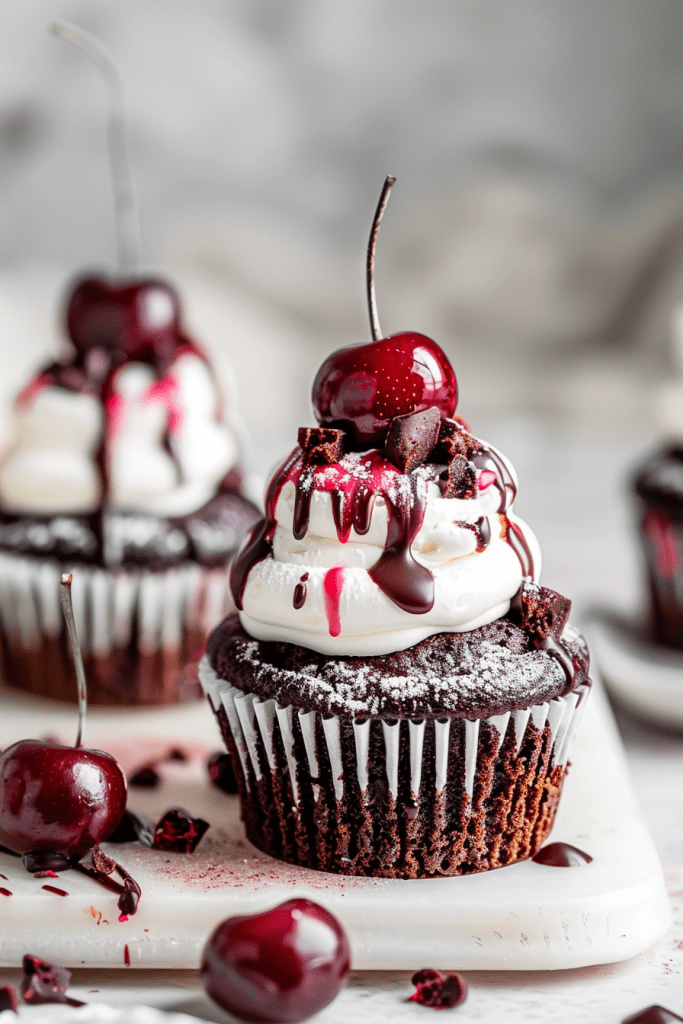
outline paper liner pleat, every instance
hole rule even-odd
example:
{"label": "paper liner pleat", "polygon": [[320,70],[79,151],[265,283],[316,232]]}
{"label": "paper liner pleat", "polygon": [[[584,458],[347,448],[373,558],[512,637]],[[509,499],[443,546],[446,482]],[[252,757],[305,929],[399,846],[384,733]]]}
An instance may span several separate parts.
{"label": "paper liner pleat", "polygon": [[29,653],[39,650],[45,638],[58,638],[63,630],[59,596],[59,583],[62,572],[73,572],[72,595],[76,625],[83,652],[107,659],[116,648],[125,648],[136,635],[139,650],[149,655],[180,649],[186,630],[196,630],[205,634],[230,611],[232,606],[226,569],[205,569],[193,563],[158,571],[107,570],[100,567],[60,565],[52,561],[4,554],[0,555],[0,627],[10,648]]}
{"label": "paper liner pleat", "polygon": [[[343,834],[346,809],[360,798],[364,825],[356,826],[358,843],[371,841],[371,832],[406,815],[405,835],[409,837],[424,805],[435,817],[432,830],[437,842],[443,828],[438,819],[455,806],[474,830],[470,847],[476,848],[478,834],[486,815],[486,792],[500,791],[504,772],[508,796],[495,798],[509,801],[513,823],[520,819],[527,846],[542,827],[548,829],[555,808],[544,811],[544,801],[549,799],[545,779],[558,770],[560,783],[590,685],[585,683],[572,693],[525,709],[481,719],[383,720],[364,719],[350,722],[337,716],[276,705],[274,700],[262,701],[233,687],[215,673],[205,656],[200,666],[200,680],[215,713],[223,708],[241,767],[247,794],[269,768],[272,794],[281,789],[280,772],[288,773],[294,804],[296,836],[306,836],[305,863],[312,864],[310,850],[315,847],[315,828],[306,816],[320,805],[326,827]],[[383,782],[392,801],[381,822],[373,821],[369,795],[372,785],[377,783],[377,749],[381,750]],[[348,840],[339,840],[334,870],[349,870]],[[409,841],[403,853],[389,844],[390,857],[408,856]],[[323,811],[321,798],[327,787],[328,796]],[[277,852],[286,859],[297,855]]]}

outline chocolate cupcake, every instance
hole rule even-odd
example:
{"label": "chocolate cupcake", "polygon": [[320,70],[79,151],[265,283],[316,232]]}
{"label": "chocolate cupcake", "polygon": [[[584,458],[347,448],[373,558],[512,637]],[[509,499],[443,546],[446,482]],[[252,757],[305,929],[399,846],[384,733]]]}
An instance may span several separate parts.
{"label": "chocolate cupcake", "polygon": [[171,704],[197,695],[196,667],[210,626],[231,607],[226,569],[237,546],[259,516],[253,505],[241,494],[240,445],[235,424],[225,417],[215,377],[202,351],[184,334],[176,292],[161,280],[137,278],[133,281],[87,278],[75,286],[67,306],[68,340],[60,357],[31,380],[16,402],[14,440],[0,461],[0,640],[3,680],[11,686],[49,697],[72,700],[73,690],[67,642],[59,611],[58,582],[63,571],[73,572],[73,596],[93,702],[103,704]]}
{"label": "chocolate cupcake", "polygon": [[638,506],[638,523],[648,582],[649,602],[649,635],[655,642],[683,650],[683,444],[673,443],[654,452],[636,472],[633,483]]}
{"label": "chocolate cupcake", "polygon": [[[443,351],[431,340],[412,332],[381,338],[370,288],[374,343],[336,352],[321,366],[312,391],[318,427],[299,430],[299,444],[277,470],[266,492],[266,513],[234,560],[230,581],[237,609],[213,632],[199,673],[234,764],[247,834],[256,847],[290,862],[340,873],[406,878],[469,873],[500,866],[534,855],[552,826],[576,728],[590,687],[586,643],[567,622],[571,603],[537,583],[541,555],[531,530],[512,513],[517,481],[508,461],[454,418],[457,396],[455,375]],[[369,246],[369,282],[384,193]]]}

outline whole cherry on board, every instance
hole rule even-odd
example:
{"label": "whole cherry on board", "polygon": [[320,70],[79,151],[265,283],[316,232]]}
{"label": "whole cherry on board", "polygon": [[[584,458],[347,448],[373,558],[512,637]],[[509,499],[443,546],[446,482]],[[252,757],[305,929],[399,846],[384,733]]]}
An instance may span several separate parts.
{"label": "whole cherry on board", "polygon": [[87,705],[86,685],[82,659],[77,637],[70,592],[72,576],[64,574],[61,580],[61,598],[76,670],[79,704],[79,723],[76,744],[72,748],[54,742],[27,739],[13,744],[0,755],[0,845],[23,858],[28,869],[34,871],[44,862],[53,867],[65,867],[79,860],[90,850],[109,837],[121,821],[126,808],[126,779],[117,761],[105,752],[82,748],[81,743]]}
{"label": "whole cherry on board", "polygon": [[342,926],[331,913],[312,901],[300,898],[290,900],[270,910],[257,914],[230,918],[220,924],[208,940],[202,956],[202,980],[207,993],[219,1006],[243,1020],[265,1024],[295,1024],[320,1011],[336,997],[343,985],[350,966],[349,944]]}
{"label": "whole cherry on board", "polygon": [[312,398],[314,412],[319,424],[344,429],[351,443],[360,450],[382,445],[392,418],[437,407],[443,418],[453,417],[457,403],[457,381],[448,357],[434,341],[419,333],[405,332],[386,337],[381,336],[374,291],[374,256],[381,219],[395,179],[387,176],[374,218],[367,253],[367,291],[373,341],[368,344],[351,346],[332,353],[321,366],[313,383]]}

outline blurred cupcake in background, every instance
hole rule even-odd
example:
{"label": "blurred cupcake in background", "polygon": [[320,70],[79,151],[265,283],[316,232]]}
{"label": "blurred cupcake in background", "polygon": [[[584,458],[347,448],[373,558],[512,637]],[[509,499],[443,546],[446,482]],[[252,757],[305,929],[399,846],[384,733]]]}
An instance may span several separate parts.
{"label": "blurred cupcake in background", "polygon": [[215,375],[200,348],[184,334],[177,295],[166,283],[150,278],[110,282],[103,278],[87,278],[74,287],[67,306],[66,323],[69,340],[58,360],[39,372],[16,399],[14,439],[0,461],[0,638],[5,682],[45,696],[71,699],[72,690],[67,641],[60,622],[58,588],[60,572],[74,572],[74,598],[94,703],[165,704],[196,695],[196,665],[209,627],[229,609],[226,569],[233,553],[259,513],[241,493],[239,429],[223,403]]}
{"label": "blurred cupcake in background", "polygon": [[649,637],[657,643],[683,650],[683,304],[674,309],[672,320],[673,354],[678,376],[659,390],[656,412],[664,440],[658,449],[650,454],[634,473],[633,484],[637,502],[638,522],[647,575],[649,598]]}
{"label": "blurred cupcake in background", "polygon": [[72,700],[74,691],[67,639],[60,616],[59,579],[64,570],[73,573],[73,602],[89,680],[89,699],[99,704],[160,705],[194,697],[199,692],[196,669],[209,627],[231,607],[226,571],[235,550],[259,514],[241,492],[240,443],[234,410],[224,407],[218,382],[203,352],[185,333],[178,296],[166,282],[139,274],[139,225],[127,157],[122,78],[111,55],[96,38],[79,27],[59,22],[52,31],[88,54],[102,73],[109,97],[109,145],[117,237],[118,276],[86,276],[70,290],[66,304],[66,339],[59,357],[31,380],[16,400],[14,438],[0,460],[0,649],[5,683],[44,696]]}

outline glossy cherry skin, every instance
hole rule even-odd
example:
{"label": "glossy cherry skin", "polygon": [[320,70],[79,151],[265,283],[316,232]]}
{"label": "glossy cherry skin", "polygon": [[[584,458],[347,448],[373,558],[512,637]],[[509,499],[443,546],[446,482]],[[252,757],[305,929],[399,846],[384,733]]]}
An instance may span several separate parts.
{"label": "glossy cherry skin", "polygon": [[269,911],[251,916],[233,917],[220,924],[209,939],[203,953],[202,976],[207,994],[224,1009],[245,1021],[273,1024],[292,1024],[306,1019],[327,1006],[336,996],[343,985],[350,966],[350,952],[346,935],[336,918],[321,906],[306,899],[292,899]]}
{"label": "glossy cherry skin", "polygon": [[180,342],[180,304],[175,291],[165,282],[153,279],[113,282],[100,278],[85,278],[76,285],[68,302],[66,318],[68,333],[78,351],[82,354],[97,347],[110,351],[120,350],[130,358],[153,360],[170,356]]}
{"label": "glossy cherry skin", "polygon": [[341,349],[331,354],[320,367],[313,384],[312,397],[314,412],[319,424],[344,429],[353,445],[361,450],[382,445],[392,418],[396,416],[422,411],[436,405],[444,417],[453,417],[457,402],[457,381],[449,361],[442,349],[431,339],[417,333],[401,333],[367,344]]}
{"label": "glossy cherry skin", "polygon": [[34,740],[23,740],[6,749],[0,756],[0,844],[20,855],[32,852],[60,853],[72,861],[78,861],[92,848],[108,838],[120,822],[126,809],[126,779],[117,761],[107,753]]}

